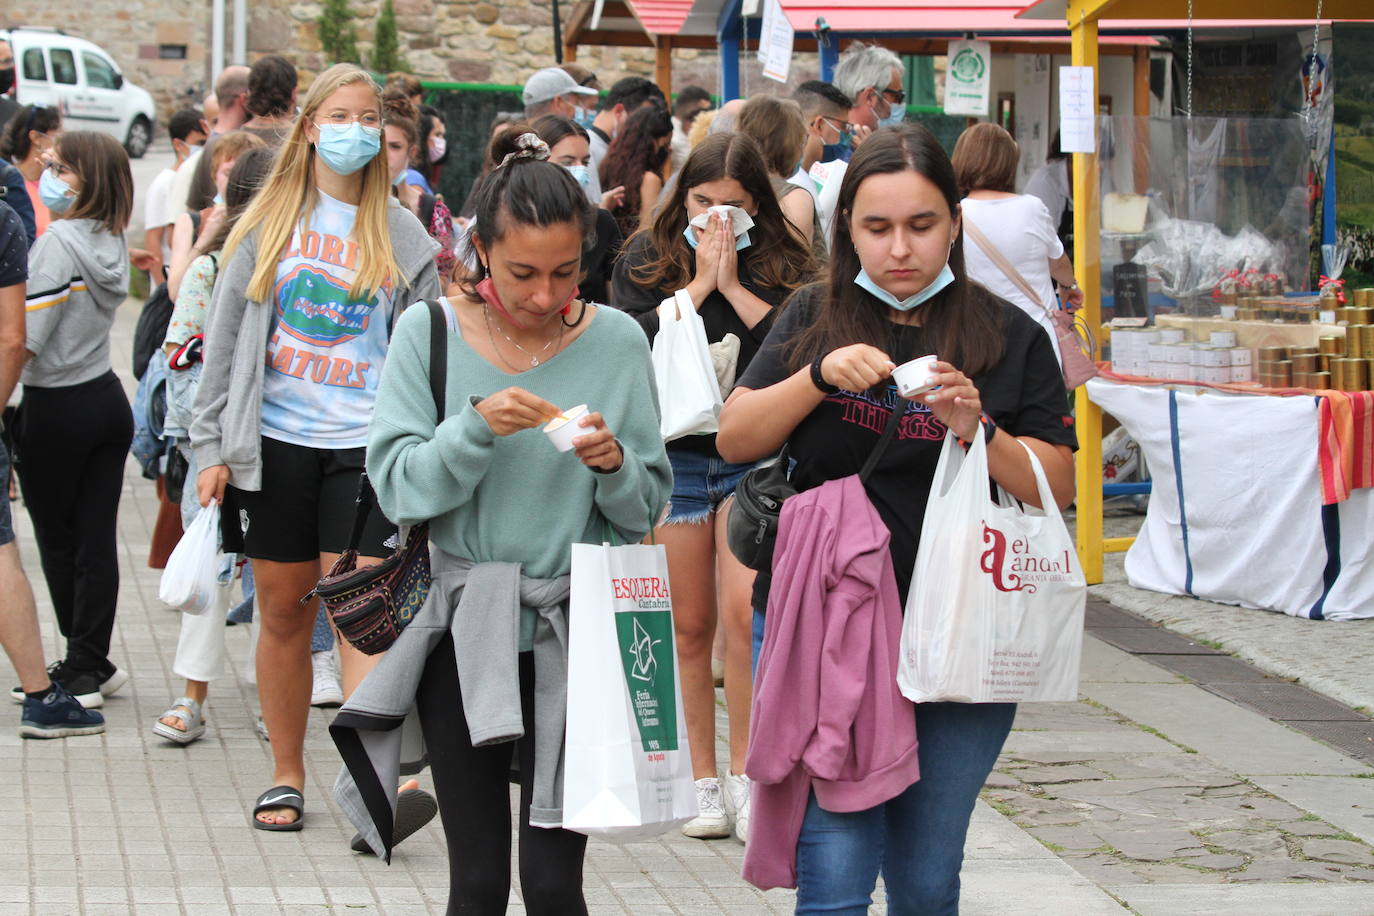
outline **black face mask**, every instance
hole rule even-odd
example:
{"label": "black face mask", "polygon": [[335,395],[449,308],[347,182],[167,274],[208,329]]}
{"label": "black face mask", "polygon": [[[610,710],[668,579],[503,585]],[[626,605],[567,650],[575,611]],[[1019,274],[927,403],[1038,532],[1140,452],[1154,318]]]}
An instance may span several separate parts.
{"label": "black face mask", "polygon": [[671,152],[668,147],[663,147],[655,153],[652,161],[654,168],[661,169],[667,161]]}
{"label": "black face mask", "polygon": [[0,69],[0,94],[8,92],[14,84],[14,79],[15,71],[12,66],[8,68]]}

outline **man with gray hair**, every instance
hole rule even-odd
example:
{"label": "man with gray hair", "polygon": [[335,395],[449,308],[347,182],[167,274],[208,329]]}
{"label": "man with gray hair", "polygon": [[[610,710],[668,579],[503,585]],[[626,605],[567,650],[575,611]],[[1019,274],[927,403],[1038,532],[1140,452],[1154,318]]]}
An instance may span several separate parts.
{"label": "man with gray hair", "polygon": [[894,53],[878,45],[856,42],[841,54],[835,71],[833,83],[834,87],[853,101],[851,119],[855,126],[853,141],[856,147],[872,130],[901,123],[905,116],[905,93],[903,89],[904,68],[901,59]]}
{"label": "man with gray hair", "polygon": [[538,71],[528,79],[522,93],[526,119],[530,121],[550,113],[573,119],[579,110],[578,96],[598,97],[597,90],[579,85],[573,77],[560,67],[550,67]]}

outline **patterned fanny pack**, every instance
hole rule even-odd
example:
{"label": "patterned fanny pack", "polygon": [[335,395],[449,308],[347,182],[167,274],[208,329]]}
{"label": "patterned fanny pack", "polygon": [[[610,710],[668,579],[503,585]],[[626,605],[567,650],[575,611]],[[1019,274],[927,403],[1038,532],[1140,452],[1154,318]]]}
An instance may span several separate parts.
{"label": "patterned fanny pack", "polygon": [[[302,601],[318,596],[340,634],[358,650],[371,656],[386,651],[423,606],[432,585],[427,521],[405,530],[396,549],[379,564],[361,568],[357,566],[359,543],[377,497],[365,472],[361,477],[353,528],[348,547],[327,573]],[[447,323],[442,306],[431,300],[424,300],[431,317],[429,377],[436,410],[436,426],[444,419],[447,352]]]}

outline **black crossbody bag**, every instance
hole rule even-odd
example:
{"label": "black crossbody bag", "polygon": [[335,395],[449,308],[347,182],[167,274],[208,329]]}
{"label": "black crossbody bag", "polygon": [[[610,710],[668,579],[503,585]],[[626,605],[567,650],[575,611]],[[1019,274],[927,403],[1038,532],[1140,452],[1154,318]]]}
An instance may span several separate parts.
{"label": "black crossbody bag", "polygon": [[[747,472],[737,485],[727,524],[727,543],[733,555],[748,568],[758,571],[770,571],[776,541],[778,521],[784,500],[798,492],[788,478],[790,460],[785,447],[774,464]],[[860,481],[865,483],[894,437],[906,410],[907,400],[899,395],[882,433],[859,473]]]}

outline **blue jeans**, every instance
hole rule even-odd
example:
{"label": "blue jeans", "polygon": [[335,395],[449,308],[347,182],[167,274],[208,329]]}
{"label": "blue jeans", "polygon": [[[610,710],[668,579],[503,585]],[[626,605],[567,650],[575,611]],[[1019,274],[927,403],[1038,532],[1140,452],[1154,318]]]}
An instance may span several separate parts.
{"label": "blue jeans", "polygon": [[682,523],[704,523],[726,498],[733,494],[736,486],[743,475],[753,468],[753,464],[732,464],[719,457],[681,449],[675,450],[670,446],[667,451],[674,477],[667,524]]}
{"label": "blue jeans", "polygon": [[[837,813],[821,810],[812,794],[803,822],[797,853],[798,890],[796,912],[866,915],[879,872],[887,888],[889,916],[957,916],[964,845],[973,806],[1011,728],[1016,710],[1015,704],[922,703],[916,707],[920,780],[895,799],[863,812]],[[763,639],[765,615],[756,610],[753,619],[753,664],[755,671]]]}

